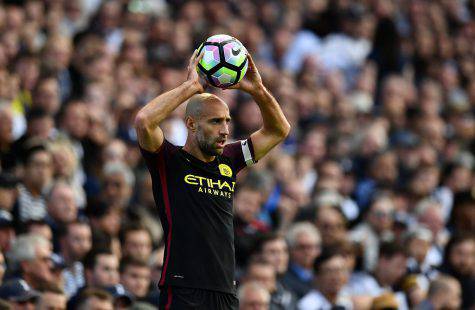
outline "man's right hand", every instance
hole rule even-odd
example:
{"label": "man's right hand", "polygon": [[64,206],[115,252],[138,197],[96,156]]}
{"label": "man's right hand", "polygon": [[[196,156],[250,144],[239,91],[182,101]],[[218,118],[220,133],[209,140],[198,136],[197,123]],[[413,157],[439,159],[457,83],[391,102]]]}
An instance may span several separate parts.
{"label": "man's right hand", "polygon": [[195,50],[191,57],[189,61],[189,64],[187,68],[187,82],[189,82],[193,84],[197,91],[197,93],[203,93],[208,85],[208,84],[205,80],[201,78],[197,70],[197,66],[199,62],[203,57],[204,53],[198,54],[198,50]]}

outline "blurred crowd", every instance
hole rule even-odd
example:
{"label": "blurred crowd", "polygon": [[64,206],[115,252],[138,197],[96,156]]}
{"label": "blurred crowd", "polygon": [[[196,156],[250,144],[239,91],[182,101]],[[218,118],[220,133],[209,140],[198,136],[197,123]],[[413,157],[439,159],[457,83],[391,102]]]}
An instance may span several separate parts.
{"label": "blurred crowd", "polygon": [[[235,198],[235,235],[238,289],[241,309],[474,309],[475,305],[475,1],[471,0],[202,0],[0,0],[0,295],[0,309],[113,309],[153,309],[158,301],[158,284],[163,261],[163,233],[152,193],[151,178],[140,155],[133,125],[135,113],[151,99],[185,81],[185,67],[194,49],[210,35],[224,33],[237,37],[253,56],[266,86],[273,92],[293,127],[285,142],[254,166],[240,173]],[[231,140],[244,138],[261,126],[259,109],[249,96],[234,90],[209,89],[228,103],[233,117]],[[184,105],[162,124],[166,138],[176,145],[185,144]]]}

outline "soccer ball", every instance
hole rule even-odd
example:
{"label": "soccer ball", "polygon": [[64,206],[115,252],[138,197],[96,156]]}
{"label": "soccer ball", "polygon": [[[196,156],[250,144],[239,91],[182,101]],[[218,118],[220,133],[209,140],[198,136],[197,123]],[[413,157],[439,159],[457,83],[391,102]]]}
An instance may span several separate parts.
{"label": "soccer ball", "polygon": [[246,72],[248,67],[247,50],[240,41],[233,37],[223,34],[210,36],[198,49],[198,54],[204,53],[203,57],[198,64],[198,73],[204,78],[213,86],[221,88],[226,88],[237,83],[242,79]]}

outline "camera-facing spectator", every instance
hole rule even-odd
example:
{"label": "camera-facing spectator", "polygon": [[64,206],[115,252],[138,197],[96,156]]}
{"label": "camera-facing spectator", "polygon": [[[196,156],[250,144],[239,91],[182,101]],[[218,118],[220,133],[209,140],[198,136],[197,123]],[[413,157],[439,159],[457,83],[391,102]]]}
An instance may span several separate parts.
{"label": "camera-facing spectator", "polygon": [[454,278],[450,276],[441,274],[436,279],[432,280],[429,287],[427,299],[420,304],[416,309],[418,310],[435,309],[460,309],[462,300],[461,295],[461,287],[459,282]]}
{"label": "camera-facing spectator", "polygon": [[244,284],[240,287],[238,292],[239,304],[239,310],[265,310],[269,309],[270,303],[270,295],[268,291],[260,284],[256,282],[249,282]]}
{"label": "camera-facing spectator", "polygon": [[136,223],[125,225],[120,233],[121,245],[121,249],[123,257],[129,256],[141,260],[148,261],[152,252],[152,238],[150,233],[146,227],[140,223]]}
{"label": "camera-facing spectator", "polygon": [[151,269],[146,261],[131,257],[125,257],[121,260],[120,271],[120,281],[124,288],[132,294],[137,298],[143,300],[148,296],[151,279]]}

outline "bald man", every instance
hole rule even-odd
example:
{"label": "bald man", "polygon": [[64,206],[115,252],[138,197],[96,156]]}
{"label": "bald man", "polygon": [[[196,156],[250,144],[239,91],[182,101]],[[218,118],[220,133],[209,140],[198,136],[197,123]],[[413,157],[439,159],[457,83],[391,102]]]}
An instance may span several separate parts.
{"label": "bald man", "polygon": [[[263,126],[247,139],[227,144],[231,119],[228,106],[219,97],[204,92],[204,87],[195,69],[202,56],[195,51],[189,62],[187,80],[179,86],[155,98],[138,112],[135,123],[140,148],[152,177],[154,196],[159,212],[164,231],[165,243],[165,253],[160,283],[160,309],[212,309],[238,309],[234,277],[233,200],[237,173],[245,167],[251,165],[261,158],[288,135],[290,126],[275,99],[263,85],[260,75],[250,55],[248,56],[249,68],[244,79],[232,87],[249,93],[258,105],[262,115]],[[188,133],[184,147],[177,147],[166,140],[159,126],[178,106],[188,100],[185,121]]]}

